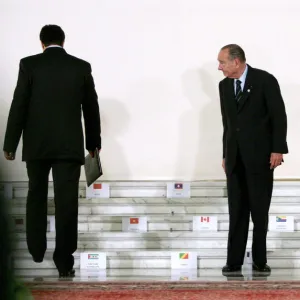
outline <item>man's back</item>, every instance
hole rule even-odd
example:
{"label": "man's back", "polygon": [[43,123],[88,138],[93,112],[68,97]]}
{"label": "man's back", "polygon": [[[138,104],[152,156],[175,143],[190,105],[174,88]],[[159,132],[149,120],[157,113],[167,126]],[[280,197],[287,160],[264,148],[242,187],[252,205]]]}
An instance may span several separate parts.
{"label": "man's back", "polygon": [[29,184],[26,206],[26,238],[28,249],[35,263],[43,262],[47,247],[47,211],[49,174],[52,169],[55,205],[55,224],[56,238],[53,259],[60,277],[71,277],[75,275],[73,255],[77,248],[78,230],[78,196],[81,166],[84,162],[84,149],[81,110],[83,111],[86,141],[86,149],[92,154],[96,149],[101,150],[100,115],[97,96],[94,85],[90,64],[84,61],[67,54],[63,48],[65,40],[65,33],[58,25],[46,25],[41,29],[40,36],[41,45],[44,50],[42,54],[24,58],[20,62],[18,81],[15,91],[9,115],[4,144],[4,155],[7,160],[14,160],[20,138],[23,132],[23,159],[26,163]]}
{"label": "man's back", "polygon": [[68,159],[84,161],[83,133],[81,119],[81,108],[84,114],[87,139],[87,150],[93,150],[97,147],[101,148],[99,109],[90,64],[70,55],[61,47],[49,47],[41,54],[21,59],[19,77],[10,113],[4,149],[9,147],[13,153],[19,140],[21,127],[23,130],[23,161],[46,159]]}

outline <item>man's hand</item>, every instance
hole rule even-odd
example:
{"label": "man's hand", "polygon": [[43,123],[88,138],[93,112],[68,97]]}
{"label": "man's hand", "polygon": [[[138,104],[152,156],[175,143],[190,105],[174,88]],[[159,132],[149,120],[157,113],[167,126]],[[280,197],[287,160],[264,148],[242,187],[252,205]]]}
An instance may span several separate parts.
{"label": "man's hand", "polygon": [[222,162],[222,167],[224,171],[225,172],[226,172],[225,165],[225,159],[223,159]]}
{"label": "man's hand", "polygon": [[[94,157],[94,151],[89,151],[89,155],[90,154],[93,159]],[[98,148],[96,149],[100,152],[102,150]]]}
{"label": "man's hand", "polygon": [[271,153],[270,162],[270,169],[274,169],[280,165],[283,161],[283,154],[277,153]]}
{"label": "man's hand", "polygon": [[15,154],[11,152],[8,152],[4,151],[4,155],[7,161],[8,160],[14,160],[15,158]]}

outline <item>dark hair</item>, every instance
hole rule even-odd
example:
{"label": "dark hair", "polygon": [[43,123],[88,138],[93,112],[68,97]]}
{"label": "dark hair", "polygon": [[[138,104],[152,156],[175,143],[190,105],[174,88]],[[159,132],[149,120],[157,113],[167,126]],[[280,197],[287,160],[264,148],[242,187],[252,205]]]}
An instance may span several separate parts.
{"label": "dark hair", "polygon": [[242,63],[246,62],[245,52],[244,51],[239,45],[234,44],[230,44],[225,46],[220,50],[223,50],[228,49],[229,53],[229,59],[232,60],[238,58]]}
{"label": "dark hair", "polygon": [[41,41],[46,47],[50,45],[57,45],[62,46],[65,39],[65,34],[63,30],[57,25],[45,25],[41,30],[40,35],[40,39]]}

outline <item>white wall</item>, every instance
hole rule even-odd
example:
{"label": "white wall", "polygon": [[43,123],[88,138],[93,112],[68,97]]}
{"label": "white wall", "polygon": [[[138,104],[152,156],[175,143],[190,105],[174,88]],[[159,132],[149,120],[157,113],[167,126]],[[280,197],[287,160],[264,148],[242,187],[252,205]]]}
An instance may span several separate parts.
{"label": "white wall", "polygon": [[[66,34],[66,51],[91,62],[100,104],[103,133],[103,144],[102,159],[106,180],[156,180],[179,179],[193,180],[208,179],[223,179],[224,175],[221,166],[221,142],[222,128],[217,87],[222,74],[217,71],[217,55],[220,48],[226,43],[238,43],[244,48],[249,64],[273,73],[280,82],[288,116],[288,142],[290,154],[286,156],[284,166],[276,171],[276,178],[299,178],[300,153],[299,128],[297,120],[300,110],[298,99],[300,88],[299,65],[300,1],[264,0],[239,1],[209,0],[88,0],[84,1],[74,0],[2,0],[0,14],[1,57],[0,80],[0,134],[3,141],[8,112],[17,77],[19,58],[40,52],[39,33],[42,26],[49,23],[61,25]],[[25,164],[20,161],[21,145],[15,163],[4,162],[2,155],[0,163],[5,166],[5,180],[27,180]]]}

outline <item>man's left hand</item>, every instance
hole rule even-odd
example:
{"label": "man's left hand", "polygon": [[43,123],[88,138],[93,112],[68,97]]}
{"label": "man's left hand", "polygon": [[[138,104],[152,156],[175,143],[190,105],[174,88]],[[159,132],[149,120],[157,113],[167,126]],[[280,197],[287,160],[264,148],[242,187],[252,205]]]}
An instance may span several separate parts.
{"label": "man's left hand", "polygon": [[283,161],[283,154],[277,153],[271,153],[270,162],[270,169],[274,169],[280,165]]}
{"label": "man's left hand", "polygon": [[8,152],[4,151],[4,155],[7,160],[14,160],[15,158],[15,154],[11,152]]}
{"label": "man's left hand", "polygon": [[[90,156],[93,158],[94,158],[94,151],[89,151]],[[101,148],[97,148],[98,152],[102,151],[101,150]]]}

